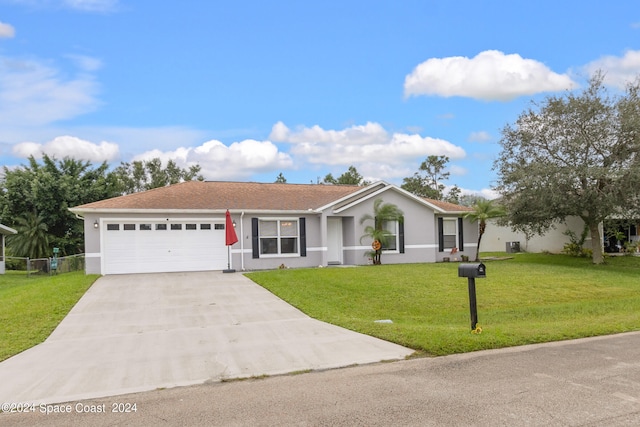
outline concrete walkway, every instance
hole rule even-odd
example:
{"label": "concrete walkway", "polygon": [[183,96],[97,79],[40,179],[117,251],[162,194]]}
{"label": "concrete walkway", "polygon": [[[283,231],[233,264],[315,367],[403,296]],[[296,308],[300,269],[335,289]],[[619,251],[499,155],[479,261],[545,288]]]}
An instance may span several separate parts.
{"label": "concrete walkway", "polygon": [[106,276],[97,281],[44,343],[0,363],[0,402],[57,403],[237,378],[333,368],[404,358],[413,350],[312,319],[238,273],[203,272],[199,273],[184,273]]}

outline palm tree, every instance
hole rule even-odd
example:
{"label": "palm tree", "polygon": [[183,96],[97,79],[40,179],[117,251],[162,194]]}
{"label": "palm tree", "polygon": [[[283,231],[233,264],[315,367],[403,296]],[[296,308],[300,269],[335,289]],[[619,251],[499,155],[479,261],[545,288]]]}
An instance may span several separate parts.
{"label": "palm tree", "polygon": [[373,206],[374,210],[373,215],[369,214],[363,215],[360,219],[360,225],[367,221],[372,220],[374,225],[367,225],[364,229],[364,234],[359,241],[366,237],[372,240],[372,245],[373,251],[367,253],[372,256],[373,264],[377,265],[381,264],[381,254],[384,247],[387,246],[389,236],[394,235],[384,227],[384,221],[396,221],[401,222],[403,219],[403,212],[396,205],[389,203],[383,203],[383,199],[376,199]]}
{"label": "palm tree", "polygon": [[11,248],[12,253],[17,256],[22,256],[32,258],[41,258],[49,255],[49,240],[48,227],[41,215],[34,213],[28,213],[23,216],[16,219],[17,227],[16,225],[17,234],[8,237],[8,244]]}
{"label": "palm tree", "polygon": [[487,200],[483,199],[476,202],[473,207],[473,211],[468,212],[464,217],[473,222],[479,221],[479,230],[475,262],[479,261],[480,245],[482,237],[486,230],[486,222],[488,219],[500,217],[505,214],[503,208],[497,205],[494,205],[493,200]]}

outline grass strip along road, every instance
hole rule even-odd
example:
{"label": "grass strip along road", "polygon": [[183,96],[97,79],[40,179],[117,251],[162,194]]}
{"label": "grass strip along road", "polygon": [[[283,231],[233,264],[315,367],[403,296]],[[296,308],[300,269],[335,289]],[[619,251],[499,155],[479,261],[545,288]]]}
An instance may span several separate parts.
{"label": "grass strip along road", "polygon": [[[488,277],[476,280],[478,317],[483,332],[476,334],[470,332],[467,280],[457,276],[458,263],[386,265],[338,268],[289,269],[248,273],[248,277],[314,318],[413,348],[426,355],[440,355],[640,330],[640,257],[610,257],[605,265],[593,266],[589,259],[547,254],[515,254],[510,260],[485,261]],[[0,279],[0,361],[44,341],[98,277],[80,272],[51,276],[31,276],[9,272]],[[393,323],[380,323],[375,320],[391,320]]]}
{"label": "grass strip along road", "polygon": [[[577,258],[561,255],[520,253],[507,260],[486,260],[487,278],[476,280],[479,333],[471,333],[467,279],[457,277],[458,263],[386,265],[345,268],[287,269],[246,274],[251,279],[314,318],[416,349],[419,353],[433,356],[640,330],[640,257],[609,257],[605,265],[593,265],[589,258]],[[393,323],[380,323],[375,320],[391,320]]]}

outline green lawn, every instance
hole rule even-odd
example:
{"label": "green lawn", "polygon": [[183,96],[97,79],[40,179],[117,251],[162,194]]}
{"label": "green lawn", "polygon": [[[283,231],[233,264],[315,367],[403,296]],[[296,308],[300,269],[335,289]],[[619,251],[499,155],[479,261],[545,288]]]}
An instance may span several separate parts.
{"label": "green lawn", "polygon": [[[594,266],[589,259],[547,254],[515,254],[513,259],[486,261],[487,279],[476,279],[478,320],[482,328],[482,334],[471,334],[467,279],[457,277],[458,263],[366,266],[350,268],[296,269],[249,273],[247,276],[314,318],[404,345],[429,355],[439,355],[631,331],[640,329],[640,257],[608,257],[606,265]],[[389,318],[393,323],[374,323]]]}
{"label": "green lawn", "polygon": [[[589,260],[557,255],[531,254],[516,254],[512,260],[486,261],[487,279],[476,279],[479,322],[484,332],[472,335],[470,327],[467,279],[457,277],[457,263],[366,266],[350,268],[299,269],[250,273],[246,275],[315,318],[410,347],[429,355],[439,355],[557,340],[615,333],[640,329],[640,257],[622,257],[608,258],[607,265],[593,266]],[[31,276],[8,272],[0,278],[0,361],[5,359],[45,340],[78,300],[98,277],[80,272],[50,276]],[[393,320],[391,324],[373,322],[385,319]]]}
{"label": "green lawn", "polygon": [[26,272],[19,273],[9,271],[4,275],[0,275],[0,361],[8,358],[16,354],[44,341],[96,279],[98,275],[86,275],[82,272],[66,273],[53,276],[35,276],[27,277]]}

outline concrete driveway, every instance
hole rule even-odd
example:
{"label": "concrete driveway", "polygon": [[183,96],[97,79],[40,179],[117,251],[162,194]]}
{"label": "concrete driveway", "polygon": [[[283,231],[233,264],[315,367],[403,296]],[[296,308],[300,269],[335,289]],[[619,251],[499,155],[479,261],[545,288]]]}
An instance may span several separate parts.
{"label": "concrete driveway", "polygon": [[0,363],[0,402],[57,403],[237,378],[333,368],[405,358],[413,350],[312,319],[238,273],[201,272],[110,276],[101,277],[80,300],[58,327],[44,343]]}

